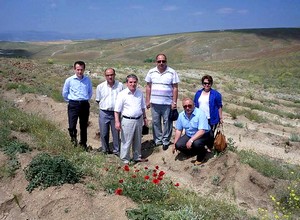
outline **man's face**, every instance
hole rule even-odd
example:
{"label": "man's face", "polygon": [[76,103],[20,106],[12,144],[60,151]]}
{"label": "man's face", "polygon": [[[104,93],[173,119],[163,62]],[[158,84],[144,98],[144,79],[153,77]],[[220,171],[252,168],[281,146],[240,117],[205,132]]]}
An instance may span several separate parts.
{"label": "man's face", "polygon": [[128,78],[127,85],[127,86],[131,92],[134,92],[136,90],[137,84],[137,80],[134,78]]}
{"label": "man's face", "polygon": [[74,70],[76,74],[76,75],[78,78],[82,78],[85,70],[83,66],[78,64],[76,64],[74,68]]}
{"label": "man's face", "polygon": [[184,110],[186,114],[191,114],[193,112],[194,108],[194,104],[192,100],[185,100],[184,102],[183,100],[183,104],[182,102]]}
{"label": "man's face", "polygon": [[115,74],[113,70],[111,69],[107,69],[105,73],[105,75],[106,79],[109,84],[113,84],[115,81]]}
{"label": "man's face", "polygon": [[163,55],[159,55],[156,60],[156,64],[158,69],[164,71],[166,69],[167,65],[167,61],[165,56]]}

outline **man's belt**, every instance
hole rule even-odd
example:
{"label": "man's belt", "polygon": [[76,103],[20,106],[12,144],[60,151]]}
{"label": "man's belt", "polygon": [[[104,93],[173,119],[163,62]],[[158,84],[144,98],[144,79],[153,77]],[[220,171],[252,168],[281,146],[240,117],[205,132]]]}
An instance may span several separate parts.
{"label": "man's belt", "polygon": [[87,100],[69,100],[69,102],[78,103],[86,103],[89,101]]}
{"label": "man's belt", "polygon": [[134,120],[140,119],[142,115],[141,115],[138,117],[131,117],[125,116],[123,115],[124,118],[129,119],[136,119]]}

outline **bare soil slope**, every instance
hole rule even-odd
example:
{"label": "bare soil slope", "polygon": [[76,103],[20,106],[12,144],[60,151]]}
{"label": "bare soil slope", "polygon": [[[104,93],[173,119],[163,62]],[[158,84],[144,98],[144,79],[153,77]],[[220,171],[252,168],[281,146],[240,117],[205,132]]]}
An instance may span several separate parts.
{"label": "bare soil slope", "polygon": [[[200,194],[209,194],[235,203],[252,214],[257,214],[257,208],[271,208],[269,194],[277,188],[281,187],[281,181],[266,178],[248,166],[240,164],[235,153],[228,152],[220,157],[212,158],[201,167],[194,167],[192,163],[193,158],[187,158],[182,154],[172,155],[171,150],[165,151],[158,149],[149,148],[149,142],[152,138],[151,133],[143,138],[143,153],[150,161],[142,165],[152,166],[158,165],[175,181],[180,183],[180,187],[192,189]],[[70,185],[64,185],[60,187],[51,187],[45,190],[34,190],[30,195],[25,189],[28,184],[24,177],[23,171],[19,170],[15,178],[10,181],[0,181],[0,219],[103,219],[126,219],[125,210],[136,206],[133,202],[122,196],[108,195],[102,191],[94,195],[90,195],[82,184]],[[293,128],[267,123],[254,123],[243,117],[239,117],[239,121],[247,124],[247,128],[239,128],[233,125],[235,121],[225,113],[225,130],[227,137],[232,137],[239,149],[251,149],[259,153],[296,164],[300,164],[300,150],[296,147],[287,149],[285,144],[290,133],[299,130],[299,125]],[[67,133],[67,122],[66,103],[58,103],[47,97],[33,94],[26,94],[22,95],[13,91],[7,91],[1,93],[1,98],[12,101],[25,112],[38,114],[55,123]],[[98,131],[98,115],[93,113],[90,117],[90,125],[88,129],[88,144],[95,149],[100,146],[100,142],[96,135]],[[23,168],[30,162],[35,153],[21,155],[19,159]],[[34,144],[27,135],[15,134],[21,140]],[[5,163],[6,157],[0,152],[0,164]],[[148,117],[151,121],[150,111],[147,111]],[[18,197],[19,207],[14,199]]]}

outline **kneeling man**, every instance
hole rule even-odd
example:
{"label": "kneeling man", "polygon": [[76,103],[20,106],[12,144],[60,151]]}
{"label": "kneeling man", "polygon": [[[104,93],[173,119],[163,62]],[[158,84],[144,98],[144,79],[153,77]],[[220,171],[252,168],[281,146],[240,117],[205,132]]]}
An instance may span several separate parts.
{"label": "kneeling man", "polygon": [[[176,128],[174,144],[173,149],[173,153],[178,150],[185,154],[190,155],[197,155],[196,162],[195,160],[195,165],[199,165],[203,163],[206,155],[207,151],[205,147],[209,142],[211,137],[211,130],[209,125],[208,120],[204,112],[200,108],[195,108],[193,100],[189,98],[184,98],[182,102],[183,107],[184,111],[180,113],[176,123]],[[186,132],[183,134],[183,130]]]}

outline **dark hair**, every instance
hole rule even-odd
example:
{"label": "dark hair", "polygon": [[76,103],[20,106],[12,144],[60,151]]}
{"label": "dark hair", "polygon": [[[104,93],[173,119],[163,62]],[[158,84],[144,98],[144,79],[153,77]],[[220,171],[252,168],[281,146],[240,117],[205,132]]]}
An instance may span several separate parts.
{"label": "dark hair", "polygon": [[208,80],[211,84],[212,86],[213,84],[213,80],[212,76],[208,75],[204,75],[201,80],[203,85],[205,79],[209,79]]}
{"label": "dark hair", "polygon": [[127,83],[129,78],[133,78],[136,79],[137,83],[138,82],[138,78],[135,74],[131,74],[127,76],[126,79],[126,83]]}
{"label": "dark hair", "polygon": [[84,70],[85,68],[85,62],[81,61],[77,61],[75,62],[73,67],[75,68],[77,64],[81,66],[83,66]]}
{"label": "dark hair", "polygon": [[164,57],[167,62],[167,58],[166,55],[161,53],[162,54],[158,54],[156,57],[156,61],[158,57],[159,56],[164,56]]}

